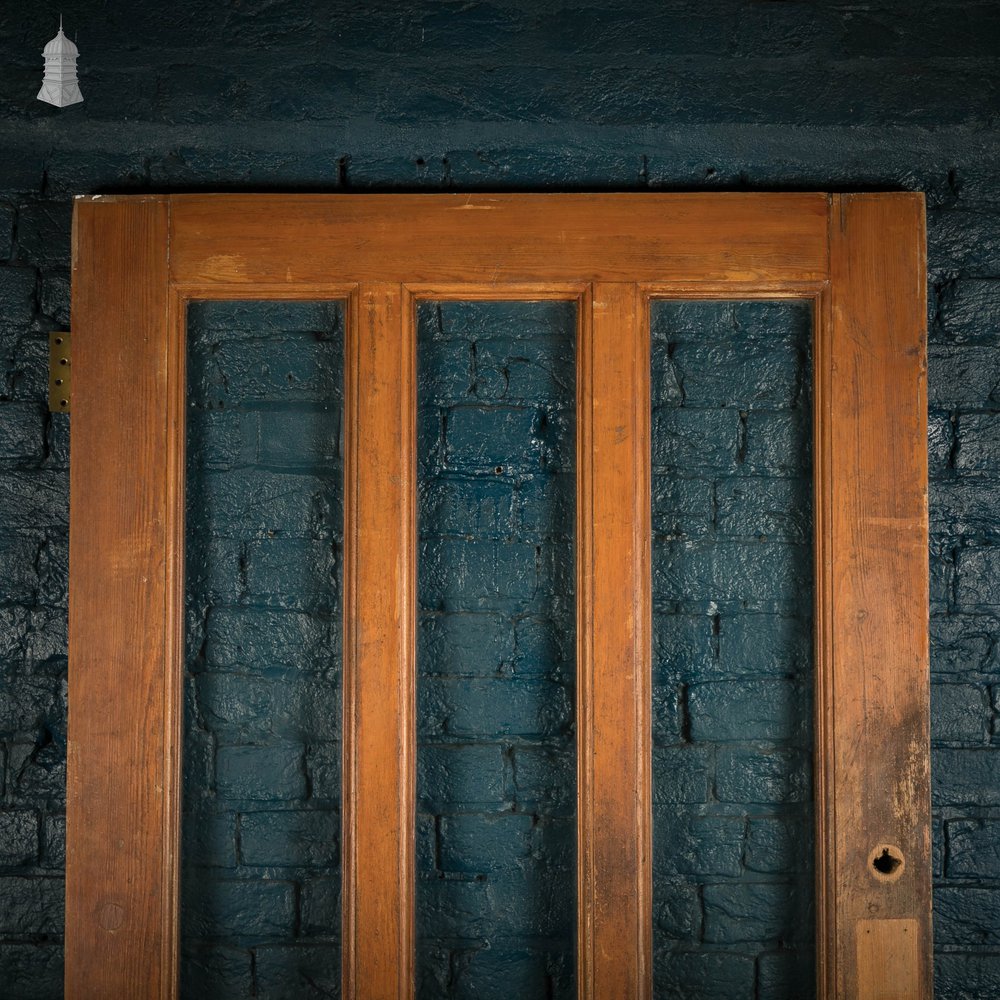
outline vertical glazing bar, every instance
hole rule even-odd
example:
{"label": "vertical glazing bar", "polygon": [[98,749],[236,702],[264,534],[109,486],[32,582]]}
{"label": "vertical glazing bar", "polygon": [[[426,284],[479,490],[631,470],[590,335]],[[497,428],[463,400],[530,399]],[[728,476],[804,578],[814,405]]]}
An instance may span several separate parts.
{"label": "vertical glazing bar", "polygon": [[590,304],[581,309],[578,384],[578,736],[579,994],[581,1000],[647,1000],[651,994],[650,621],[649,374],[649,328],[646,304],[632,283],[595,283]]}
{"label": "vertical glazing bar", "polygon": [[344,870],[343,993],[346,1000],[408,1000],[413,994],[413,936],[415,771],[414,766],[415,664],[415,340],[412,302],[398,283],[365,282],[348,306],[346,383],[345,600],[343,799]]}

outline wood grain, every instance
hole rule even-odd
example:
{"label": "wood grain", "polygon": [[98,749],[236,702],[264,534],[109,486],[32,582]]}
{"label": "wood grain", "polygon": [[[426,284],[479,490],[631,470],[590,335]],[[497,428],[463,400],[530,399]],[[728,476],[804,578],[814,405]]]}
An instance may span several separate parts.
{"label": "wood grain", "polygon": [[414,931],[415,716],[416,530],[415,453],[416,449],[415,320],[412,300],[397,283],[365,282],[348,308],[346,409],[348,442],[345,470],[345,600],[343,802],[344,819],[343,996],[350,998],[405,1000],[413,995]]}
{"label": "wood grain", "polygon": [[171,818],[177,813],[175,700],[181,667],[177,642],[183,607],[174,585],[180,540],[168,480],[172,451],[183,444],[169,404],[177,373],[167,314],[167,200],[146,197],[112,205],[78,201],[74,209],[74,364],[71,490],[65,984],[68,998],[122,997],[165,998],[174,994],[176,961],[176,846]]}
{"label": "wood grain", "polygon": [[[715,194],[711,195],[183,196],[80,199],[74,220],[70,638],[66,996],[170,999],[176,995],[183,507],[184,313],[190,298],[348,298],[345,508],[344,996],[353,1000],[407,1000],[413,995],[415,504],[415,296],[579,298],[578,404],[579,994],[582,1000],[647,1000],[651,993],[648,297],[816,298],[816,738],[818,995],[823,1000],[877,997],[886,984],[907,1000],[930,996],[925,315],[923,201],[919,195]],[[872,874],[869,853],[880,843],[899,846],[906,866],[893,881]]]}
{"label": "wood grain", "polygon": [[828,272],[827,197],[821,194],[635,194],[455,195],[172,195],[171,276],[180,285],[221,280],[254,284],[282,277],[289,281],[370,280],[414,283],[584,281],[724,280],[744,283],[824,280]]}
{"label": "wood grain", "polygon": [[[830,289],[822,303],[817,341],[817,805],[818,809],[820,996],[866,998],[881,972],[858,956],[875,956],[858,937],[874,921],[913,922],[906,936],[880,931],[876,965],[916,964],[900,997],[917,1000],[931,995],[928,599],[925,296],[926,278],[923,198],[918,195],[839,195],[832,202]],[[879,843],[899,847],[906,866],[897,879],[880,879],[868,856]]]}
{"label": "wood grain", "polygon": [[590,322],[582,325],[578,358],[578,867],[578,994],[582,1000],[644,1000],[651,995],[651,670],[649,436],[649,322],[635,285],[630,283],[596,283],[592,290]]}

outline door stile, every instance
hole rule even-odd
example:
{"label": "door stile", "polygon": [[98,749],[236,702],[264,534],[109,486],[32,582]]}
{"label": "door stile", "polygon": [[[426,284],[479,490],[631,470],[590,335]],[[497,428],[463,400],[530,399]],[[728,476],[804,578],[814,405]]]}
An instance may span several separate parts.
{"label": "door stile", "polygon": [[887,996],[921,1000],[932,995],[929,743],[928,567],[925,224],[923,199],[917,195],[834,195],[831,216],[831,269],[818,362],[817,562],[819,666],[822,680],[816,747],[821,810],[819,853],[825,884],[819,886],[820,996],[869,1000]]}
{"label": "door stile", "polygon": [[357,1000],[408,1000],[413,995],[415,766],[415,622],[416,618],[415,469],[416,434],[415,335],[413,299],[395,282],[364,282],[348,304],[345,409],[347,450],[345,467],[344,736],[343,761],[343,994]]}
{"label": "door stile", "polygon": [[635,284],[598,282],[593,285],[589,310],[583,308],[578,355],[578,856],[578,989],[580,1000],[648,1000],[651,993],[651,790],[649,400],[649,356],[648,309]]}
{"label": "door stile", "polygon": [[168,200],[159,196],[75,203],[72,324],[75,328],[71,492],[66,909],[71,918],[65,944],[65,988],[67,998],[115,997],[172,998],[176,989],[176,942],[177,706],[181,664],[178,570],[180,566],[183,444],[175,397],[181,372],[177,324],[168,320]]}

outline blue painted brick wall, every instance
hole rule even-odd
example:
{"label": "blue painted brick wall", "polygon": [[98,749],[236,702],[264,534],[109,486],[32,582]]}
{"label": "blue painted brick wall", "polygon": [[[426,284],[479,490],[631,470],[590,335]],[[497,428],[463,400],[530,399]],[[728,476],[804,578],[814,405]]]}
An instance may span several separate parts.
{"label": "blue painted brick wall", "polygon": [[421,998],[476,997],[485,1000],[567,998],[574,996],[575,773],[574,516],[575,305],[570,303],[441,303],[422,304],[418,313],[419,562],[418,701],[418,994]]}
{"label": "blue painted brick wall", "polygon": [[813,990],[813,908],[811,759],[812,651],[810,392],[811,386],[811,316],[805,303],[656,302],[651,313],[652,414],[653,614],[654,981],[657,995],[722,1000],[809,996]]}
{"label": "blue painted brick wall", "polygon": [[343,321],[340,303],[197,303],[189,309],[186,710],[182,876],[182,997],[298,997],[315,988],[339,997],[340,854],[341,625]]}
{"label": "blue painted brick wall", "polygon": [[[578,0],[548,10],[529,0],[483,3],[330,3],[319,20],[305,0],[244,0],[238,5],[150,0],[142,5],[84,0],[63,12],[79,44],[84,104],[60,111],[37,102],[42,46],[54,33],[56,12],[41,4],[0,9],[0,799],[3,826],[0,901],[0,982],[13,1000],[48,1000],[61,994],[61,895],[65,766],[65,641],[68,418],[45,413],[47,330],[69,327],[71,196],[78,193],[202,190],[594,190],[919,189],[928,193],[929,264],[932,633],[937,992],[943,1000],[1000,995],[1000,951],[989,916],[1000,893],[1000,744],[997,740],[1000,615],[993,581],[1000,543],[1000,467],[993,458],[1000,394],[1000,142],[995,126],[1000,88],[1000,7],[985,0],[873,0],[868,4],[639,2]],[[263,705],[279,719],[281,739],[297,740],[302,723],[265,676],[235,685],[222,670],[204,681],[219,731],[232,746],[245,742]],[[273,946],[254,966],[258,984],[280,991],[291,957],[323,967],[326,952],[298,944]],[[748,418],[745,437],[771,447],[765,464],[792,460],[793,425]],[[730,427],[695,424],[671,447],[699,467],[699,453],[716,454]],[[704,502],[695,486],[677,484],[661,506],[679,518]],[[211,959],[214,976],[246,985],[244,960],[224,949]],[[302,494],[291,493],[287,525],[325,517]],[[221,605],[236,601],[223,574],[203,585]],[[249,483],[263,504],[279,480],[256,477]],[[780,996],[780,972],[761,959],[773,989]],[[239,530],[260,530],[250,509]],[[335,776],[336,766],[317,762],[316,773]],[[717,563],[686,569],[704,578]],[[231,461],[231,441],[214,460]]]}

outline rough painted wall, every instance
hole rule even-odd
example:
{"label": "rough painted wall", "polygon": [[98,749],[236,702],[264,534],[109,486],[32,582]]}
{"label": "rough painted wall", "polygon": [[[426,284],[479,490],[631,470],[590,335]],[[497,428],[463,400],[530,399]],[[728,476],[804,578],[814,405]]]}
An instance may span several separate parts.
{"label": "rough painted wall", "polygon": [[812,711],[811,316],[805,303],[658,302],[651,313],[653,593],[653,853],[654,983],[656,996],[712,999],[810,996],[814,990],[811,749]]}
{"label": "rough painted wall", "polygon": [[191,190],[830,189],[900,188],[927,191],[929,223],[932,631],[937,987],[943,998],[1000,995],[1000,745],[997,740],[1000,532],[1000,144],[996,132],[1000,83],[1000,7],[989,2],[873,0],[867,4],[729,1],[718,3],[573,0],[558,10],[527,0],[486,3],[330,3],[320,16],[304,1],[80,3],[62,10],[80,45],[84,104],[61,112],[33,100],[40,83],[40,48],[54,33],[57,12],[36,4],[0,8],[0,633],[0,979],[7,997],[60,996],[62,827],[65,731],[65,629],[68,420],[45,414],[45,333],[68,324],[71,196],[76,193]]}
{"label": "rough painted wall", "polygon": [[571,303],[442,303],[421,306],[418,327],[419,552],[418,715],[418,997],[542,1000],[575,997],[575,712],[574,490],[576,309]]}
{"label": "rough painted wall", "polygon": [[182,887],[183,997],[301,997],[311,990],[340,990],[340,787],[343,499],[341,438],[344,358],[343,318],[340,303],[207,302],[189,308],[187,551],[187,655]]}

